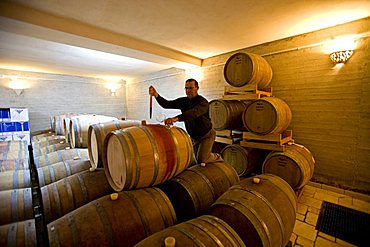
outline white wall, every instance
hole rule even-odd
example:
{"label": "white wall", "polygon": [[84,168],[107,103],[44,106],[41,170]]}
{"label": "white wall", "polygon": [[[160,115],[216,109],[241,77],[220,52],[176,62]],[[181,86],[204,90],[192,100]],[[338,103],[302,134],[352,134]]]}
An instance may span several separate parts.
{"label": "white wall", "polygon": [[[111,96],[109,90],[105,88],[104,81],[99,79],[70,76],[48,74],[16,71],[0,69],[1,78],[0,81],[0,108],[17,107],[25,107],[29,109],[30,124],[31,132],[50,128],[50,124],[49,117],[69,112],[80,114],[84,113],[93,114],[100,114],[119,118],[126,117],[126,91],[124,86],[117,91],[116,96]],[[16,95],[14,91],[8,88],[9,81],[8,76],[15,78],[22,81],[28,86],[20,96]]]}

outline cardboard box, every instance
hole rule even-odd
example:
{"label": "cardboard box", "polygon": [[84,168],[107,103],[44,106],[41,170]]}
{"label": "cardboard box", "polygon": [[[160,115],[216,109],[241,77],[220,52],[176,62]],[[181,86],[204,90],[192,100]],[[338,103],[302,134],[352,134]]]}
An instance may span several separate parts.
{"label": "cardboard box", "polygon": [[28,110],[27,108],[10,108],[10,115],[11,121],[15,122],[18,121],[29,121],[29,117]]}
{"label": "cardboard box", "polygon": [[14,135],[10,134],[6,133],[8,134],[0,133],[0,141],[11,141],[13,140],[13,136]]}
{"label": "cardboard box", "polygon": [[0,132],[10,132],[29,131],[29,122],[0,122]]}
{"label": "cardboard box", "polygon": [[3,121],[5,119],[9,119],[10,122],[10,108],[0,108],[0,121]]}
{"label": "cardboard box", "polygon": [[12,137],[13,135],[13,140],[16,141],[27,141],[27,144],[30,145],[30,133],[29,131],[25,131],[23,132],[13,132]]}

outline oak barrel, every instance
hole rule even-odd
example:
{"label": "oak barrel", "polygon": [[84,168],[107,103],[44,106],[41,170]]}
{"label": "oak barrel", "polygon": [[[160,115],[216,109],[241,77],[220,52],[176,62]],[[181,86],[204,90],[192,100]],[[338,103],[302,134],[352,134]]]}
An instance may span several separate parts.
{"label": "oak barrel", "polygon": [[32,247],[37,247],[36,227],[34,219],[28,219],[30,220],[16,222],[0,226],[0,246],[5,247],[25,247],[23,246]]}
{"label": "oak barrel", "polygon": [[209,112],[212,123],[213,128],[216,130],[222,130],[229,129],[233,130],[238,129],[244,129],[242,117],[247,105],[252,102],[250,101],[226,100],[216,99],[218,100],[212,100],[209,104]]}
{"label": "oak barrel", "polygon": [[83,171],[89,169],[90,167],[90,160],[86,159],[83,159],[79,160],[68,160],[56,163],[46,166],[38,168],[37,167],[37,171],[39,186],[41,187],[55,182],[64,178]]}
{"label": "oak barrel", "polygon": [[232,166],[223,162],[219,162],[215,163],[209,163],[204,167],[199,165],[193,166],[184,171],[172,179],[159,186],[167,195],[174,206],[179,223],[180,222],[199,216],[207,212],[212,204],[220,196],[230,187],[238,183],[239,182],[239,178]]}
{"label": "oak barrel", "polygon": [[15,189],[11,190],[0,191],[0,200],[1,204],[0,211],[0,225],[7,224],[14,222],[21,221],[34,218],[33,217],[32,192],[31,188],[23,188],[19,189]]}
{"label": "oak barrel", "polygon": [[118,199],[112,200],[110,195],[105,196],[91,202],[75,210],[53,222],[47,225],[48,231],[49,243],[51,247],[58,246],[133,246],[145,238],[170,226],[176,224],[176,216],[173,208],[168,198],[160,189],[154,187],[137,190],[118,192]]}
{"label": "oak barrel", "polygon": [[88,129],[90,125],[99,123],[103,123],[118,120],[116,117],[114,117],[99,115],[91,114],[93,115],[80,115],[72,117],[71,116],[69,129],[70,133],[70,146],[73,148],[87,148],[88,136]]}
{"label": "oak barrel", "polygon": [[35,141],[32,142],[32,148],[34,149],[38,149],[54,144],[62,144],[67,143],[65,139],[50,139],[52,140]]}
{"label": "oak barrel", "polygon": [[77,149],[68,149],[60,150],[40,156],[34,158],[34,163],[36,167],[37,168],[50,165],[55,163],[62,162],[62,161],[74,159],[74,160],[83,159],[88,159],[88,150],[86,149],[81,149],[75,148]]}
{"label": "oak barrel", "polygon": [[16,159],[0,160],[0,172],[15,170],[26,170],[30,169],[29,163],[29,159],[28,158],[26,159]]}
{"label": "oak barrel", "polygon": [[236,171],[239,176],[241,176],[249,174],[256,169],[256,168],[259,164],[259,156],[261,152],[258,152],[256,149],[248,148],[243,147],[237,144],[231,144],[222,149],[221,153],[222,157],[226,163],[230,164]]}
{"label": "oak barrel", "polygon": [[52,117],[53,119],[51,120],[52,128],[52,129],[56,135],[63,135],[63,136],[67,133],[65,132],[66,130],[64,124],[64,119],[66,118],[70,118],[77,115],[76,113],[64,113],[66,114],[57,115]]}
{"label": "oak barrel", "polygon": [[285,180],[294,190],[298,190],[308,183],[312,177],[314,172],[315,161],[310,151],[305,147],[301,145],[297,144],[291,145],[286,145],[284,151],[275,151],[269,154],[266,158],[262,166],[262,172],[265,173],[275,174]]}
{"label": "oak barrel", "polygon": [[57,219],[79,207],[83,206],[85,204],[98,198],[113,192],[106,179],[103,169],[98,169],[92,172],[90,171],[84,171],[65,178],[41,188],[41,194],[44,213],[44,221],[48,223]]}
{"label": "oak barrel", "polygon": [[277,176],[270,174],[263,174],[253,177],[244,179],[239,184],[232,187],[219,198],[211,207],[211,214],[223,220],[228,224],[236,231],[247,246],[261,247],[276,246],[284,247],[288,243],[294,228],[296,217],[296,196],[289,184]]}
{"label": "oak barrel", "polygon": [[112,131],[129,127],[134,126],[139,126],[143,123],[138,120],[119,120],[115,121],[110,121],[112,122],[94,124],[90,125],[88,131],[88,147],[90,160],[92,168],[103,167],[102,160],[102,156],[104,140],[107,135]]}
{"label": "oak barrel", "polygon": [[0,160],[6,160],[21,159],[25,159],[29,157],[28,152],[28,146],[27,141],[1,141],[0,144]]}
{"label": "oak barrel", "polygon": [[290,109],[286,102],[279,98],[273,97],[267,97],[256,100],[248,105],[243,115],[243,122],[246,129],[253,133],[257,134],[264,135],[272,133],[281,133],[286,130],[290,123],[292,118],[292,114]]}
{"label": "oak barrel", "polygon": [[50,134],[52,135],[42,136],[44,135],[38,136],[33,136],[32,138],[32,142],[36,144],[37,143],[46,141],[55,140],[65,140],[65,137],[61,135]]}
{"label": "oak barrel", "polygon": [[104,141],[103,156],[103,163],[107,178],[113,189],[117,191],[147,187],[159,184],[168,180],[180,173],[192,163],[193,157],[193,150],[191,140],[187,133],[183,129],[173,126],[169,128],[163,125],[147,125],[145,126],[136,126],[114,131],[108,134]]}
{"label": "oak barrel", "polygon": [[56,144],[51,144],[47,146],[37,148],[33,148],[33,153],[35,158],[36,157],[41,156],[46,154],[60,150],[67,149],[69,149],[69,144],[67,143],[58,143]]}
{"label": "oak barrel", "polygon": [[16,170],[12,171],[8,171],[0,172],[0,189],[1,191],[5,190],[9,190],[23,188],[30,188],[31,186],[31,177],[30,170]]}
{"label": "oak barrel", "polygon": [[43,137],[50,136],[56,135],[54,134],[52,129],[50,130],[51,129],[47,130],[46,131],[48,132],[40,133],[37,134],[37,132],[35,133],[36,132],[31,132],[32,138],[31,137],[32,141],[36,141],[41,138]]}
{"label": "oak barrel", "polygon": [[245,246],[245,245],[236,232],[227,224],[222,220],[211,215],[204,215],[197,218],[169,227],[146,238],[138,243],[135,247],[141,247],[164,246],[165,239],[170,236],[174,238],[176,247],[203,246],[217,246],[232,247]]}
{"label": "oak barrel", "polygon": [[224,77],[227,83],[232,86],[236,87],[240,87],[244,86],[248,84],[257,84],[259,89],[269,88],[273,73],[270,65],[264,58],[259,55],[251,53],[236,53],[229,58],[226,63],[224,69]]}

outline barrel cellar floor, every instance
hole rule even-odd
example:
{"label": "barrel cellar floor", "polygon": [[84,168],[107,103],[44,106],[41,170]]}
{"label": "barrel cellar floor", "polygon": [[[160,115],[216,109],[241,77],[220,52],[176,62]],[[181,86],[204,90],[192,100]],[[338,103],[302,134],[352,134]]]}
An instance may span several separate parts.
{"label": "barrel cellar floor", "polygon": [[303,189],[298,201],[296,221],[293,233],[290,239],[292,244],[291,246],[311,246],[324,247],[356,246],[352,244],[318,231],[315,229],[318,219],[321,207],[324,201],[330,202],[336,204],[364,212],[370,213],[370,196],[349,191],[333,187],[311,182],[309,182]]}

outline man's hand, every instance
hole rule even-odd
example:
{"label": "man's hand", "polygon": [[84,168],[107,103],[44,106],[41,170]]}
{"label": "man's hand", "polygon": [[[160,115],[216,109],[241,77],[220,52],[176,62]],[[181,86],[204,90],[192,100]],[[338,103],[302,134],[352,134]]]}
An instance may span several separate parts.
{"label": "man's hand", "polygon": [[149,95],[151,96],[158,97],[158,94],[156,90],[153,86],[150,86],[149,89]]}
{"label": "man's hand", "polygon": [[174,125],[172,124],[178,121],[178,118],[176,117],[172,118],[168,118],[164,120],[165,125]]}

